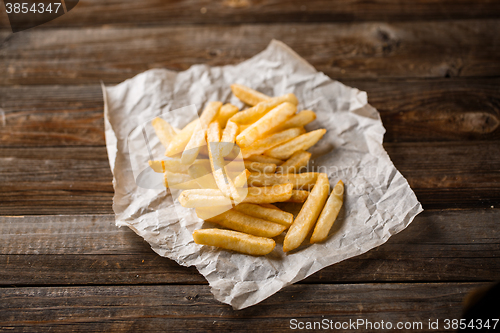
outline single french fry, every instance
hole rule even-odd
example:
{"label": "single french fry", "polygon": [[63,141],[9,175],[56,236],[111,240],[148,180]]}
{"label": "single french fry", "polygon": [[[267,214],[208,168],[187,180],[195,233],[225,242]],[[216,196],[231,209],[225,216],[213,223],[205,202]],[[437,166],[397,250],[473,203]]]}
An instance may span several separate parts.
{"label": "single french fry", "polygon": [[247,188],[248,192],[246,197],[244,198],[242,202],[247,203],[253,203],[257,204],[268,203],[281,202],[289,200],[292,195],[292,191],[293,185],[289,183],[287,184],[275,185],[271,187],[251,187]]}
{"label": "single french fry", "polygon": [[271,97],[245,86],[238,84],[232,84],[231,89],[234,95],[243,102],[251,106],[254,106],[259,103],[270,99]]}
{"label": "single french fry", "polygon": [[290,251],[299,247],[313,227],[320,213],[323,208],[329,192],[329,182],[326,174],[321,173],[318,177],[317,181],[314,187],[293,223],[290,227],[285,238],[283,246],[283,251],[286,252]]}
{"label": "single french fry", "polygon": [[273,239],[248,235],[244,233],[229,230],[215,229],[200,229],[194,231],[193,238],[196,244],[220,247],[227,250],[232,250],[240,253],[258,256],[259,255],[266,255],[272,251],[275,246],[275,242]]}
{"label": "single french fry", "polygon": [[[234,144],[237,136],[239,132],[239,128],[237,124],[236,123],[229,120],[227,123],[225,128],[223,132],[221,142],[225,142]],[[227,156],[232,150],[234,146],[235,145],[231,145],[227,144],[222,147],[222,153],[221,151],[222,156]]]}
{"label": "single french fry", "polygon": [[343,203],[344,185],[341,179],[336,185],[332,191],[319,217],[310,240],[310,243],[315,243],[323,241],[327,238],[328,234],[336,219],[341,208]]}
{"label": "single french fry", "polygon": [[249,157],[244,160],[255,162],[264,163],[269,163],[277,165],[277,166],[282,164],[283,162],[283,160],[278,159],[266,156],[260,155],[253,155]]}
{"label": "single french fry", "polygon": [[283,123],[296,112],[296,105],[286,102],[281,104],[267,113],[254,123],[239,134],[236,138],[236,142],[241,148],[247,147],[256,141],[262,138],[267,134],[270,133]]}
{"label": "single french fry", "polygon": [[268,150],[274,147],[287,142],[306,132],[303,128],[291,128],[271,135],[265,138],[258,140],[248,147],[240,149],[243,157],[243,158],[247,158],[253,155],[259,155]]}
{"label": "single french fry", "polygon": [[302,203],[305,202],[310,193],[309,191],[299,190],[293,190],[292,192],[292,196],[286,202]]}
{"label": "single french fry", "polygon": [[226,197],[229,197],[237,201],[241,199],[232,180],[228,176],[226,183],[226,178],[224,174],[224,170],[225,162],[223,156],[221,152],[220,137],[220,125],[216,120],[209,125],[207,132],[207,138],[209,153],[209,157],[211,165],[213,175],[216,183],[218,187]]}
{"label": "single french fry", "polygon": [[148,163],[151,168],[156,172],[159,173],[163,173],[164,171],[162,161],[153,160],[149,160]]}
{"label": "single french fry", "polygon": [[316,113],[310,110],[303,110],[298,113],[289,119],[279,127],[279,130],[284,130],[290,128],[298,127],[302,127],[315,120],[316,118]]}
{"label": "single french fry", "polygon": [[245,124],[254,123],[262,117],[267,113],[279,105],[286,102],[290,103],[294,105],[298,105],[298,100],[294,94],[290,93],[282,96],[270,98],[270,99],[259,103],[252,107],[243,111],[239,112],[229,119],[239,124]]}
{"label": "single french fry", "polygon": [[228,120],[233,116],[239,111],[238,107],[229,103],[225,104],[220,108],[219,113],[217,117],[217,121],[219,122],[221,128],[225,128]]}
{"label": "single french fry", "polygon": [[240,212],[234,209],[231,209],[221,214],[206,220],[206,221],[218,224],[224,227],[256,236],[267,237],[274,237],[282,233],[286,228],[286,226],[248,215]]}
{"label": "single french fry", "polygon": [[199,121],[199,119],[195,119],[183,128],[171,141],[167,149],[166,148],[165,156],[173,156],[177,154],[182,152],[190,140],[192,136],[193,132]]}
{"label": "single french fry", "polygon": [[264,152],[264,155],[276,158],[283,159],[287,159],[291,156],[296,152],[300,150],[307,150],[319,141],[323,136],[326,132],[326,129],[319,129],[301,135],[285,143],[270,149]]}
{"label": "single french fry", "polygon": [[167,149],[170,143],[174,138],[177,134],[175,128],[170,125],[167,121],[161,118],[157,117],[156,118],[152,120],[152,125],[155,131],[155,132],[163,146]]}
{"label": "single french fry", "polygon": [[[194,189],[190,190],[184,190],[181,194],[178,199],[180,203],[183,207],[190,208],[202,207],[219,206],[231,206],[231,200],[223,195],[219,190],[205,189]],[[215,191],[213,192],[206,192],[208,191]]]}
{"label": "single french fry", "polygon": [[197,182],[200,186],[200,188],[211,189],[219,189],[212,174],[209,166],[207,169],[207,166],[202,164],[194,164],[189,167],[188,172],[189,176]]}
{"label": "single french fry", "polygon": [[200,121],[198,122],[190,139],[188,143],[185,148],[181,158],[181,163],[191,165],[198,155],[201,147],[205,145],[206,141],[206,133],[208,125],[216,118],[222,105],[222,102],[209,102],[200,117]]}
{"label": "single french fry", "polygon": [[243,187],[247,182],[247,180],[250,174],[251,174],[249,170],[246,169],[234,178],[234,183],[235,187]]}
{"label": "single french fry", "polygon": [[309,173],[293,174],[275,174],[255,173],[251,173],[247,180],[248,185],[252,187],[269,186],[280,184],[288,183],[292,183],[294,189],[303,190],[307,190],[313,186],[317,179],[319,173],[313,172],[307,172]]}
{"label": "single french fry", "polygon": [[244,161],[245,168],[251,171],[252,172],[273,173],[275,172],[276,168],[276,164],[264,163],[254,162],[248,161]]}
{"label": "single french fry", "polygon": [[[179,158],[174,158],[167,160],[163,160],[161,161],[163,170],[165,171],[169,171],[175,173],[181,173],[188,174],[189,166],[189,165],[182,164]],[[198,159],[193,162],[193,164],[201,164],[208,168],[210,168],[210,163],[209,159]]]}
{"label": "single french fry", "polygon": [[165,170],[164,177],[164,183],[165,187],[175,189],[187,190],[190,189],[200,189],[200,185],[187,174],[179,173],[173,173]]}
{"label": "single french fry", "polygon": [[298,173],[302,167],[308,166],[307,165],[311,157],[311,153],[308,152],[303,150],[300,150],[296,152],[286,161],[278,168],[277,172],[286,174],[287,173]]}
{"label": "single french fry", "polygon": [[273,222],[278,223],[287,227],[291,225],[293,221],[293,214],[272,208],[268,208],[264,207],[254,204],[244,203],[240,203],[234,207],[235,210],[248,215],[269,221]]}

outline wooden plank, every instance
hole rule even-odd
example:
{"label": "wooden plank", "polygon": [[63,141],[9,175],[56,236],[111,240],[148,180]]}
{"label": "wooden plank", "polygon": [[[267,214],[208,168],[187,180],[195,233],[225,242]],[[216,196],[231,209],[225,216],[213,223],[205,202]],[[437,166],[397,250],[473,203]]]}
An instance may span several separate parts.
{"label": "wooden plank", "polygon": [[[116,228],[113,215],[89,215],[85,216],[44,216],[0,217],[0,285],[8,286],[92,284],[202,284],[207,282],[195,269],[183,267],[168,259],[160,257],[151,250],[149,245],[127,228]],[[494,281],[500,279],[500,231],[498,225],[500,218],[500,209],[472,210],[425,211],[416,217],[407,229],[389,239],[387,243],[364,254],[326,268],[311,276],[300,283],[350,283],[392,281]]]}
{"label": "wooden plank", "polygon": [[282,40],[319,70],[334,78],[378,78],[499,76],[500,66],[496,56],[500,50],[496,32],[500,30],[500,20],[467,20],[461,21],[387,23],[307,24],[261,24],[229,26],[220,25],[119,28],[56,29],[47,34],[45,30],[32,29],[19,34],[0,33],[0,38],[5,39],[0,50],[0,72],[5,74],[0,77],[0,85],[23,84],[95,84],[102,80],[107,84],[120,82],[150,68],[164,67],[173,70],[184,70],[195,64],[221,65],[234,64],[251,57],[264,49],[272,39]]}
{"label": "wooden plank", "polygon": [[[449,0],[413,1],[392,0],[388,1],[362,1],[358,0],[342,1],[329,1],[313,0],[306,3],[302,1],[270,0],[253,1],[249,0],[211,1],[206,0],[198,1],[164,1],[144,0],[139,2],[130,0],[115,2],[92,0],[81,2],[70,12],[62,17],[41,26],[39,28],[95,26],[102,25],[147,25],[158,24],[165,25],[221,23],[234,23],[303,22],[362,21],[368,20],[401,21],[428,20],[444,20],[466,18],[497,18],[500,14],[500,7],[498,3],[485,0],[474,1],[470,0],[453,1]],[[0,29],[9,27],[6,15],[3,12],[0,16]]]}
{"label": "wooden plank", "polygon": [[[487,140],[500,140],[500,112],[495,102],[500,99],[500,78],[453,78],[455,79],[397,80],[342,80],[346,84],[368,92],[369,102],[379,110],[387,132],[384,138],[384,142]],[[4,110],[6,126],[0,126],[0,146],[6,147],[53,146],[73,146],[104,145],[103,106],[101,89],[99,85],[77,86],[41,85],[43,86],[22,86],[0,87],[0,108]]]}
{"label": "wooden plank", "polygon": [[[0,195],[0,215],[77,214],[112,213],[111,205],[113,193],[111,172],[104,147],[45,147],[41,148],[0,148],[0,182],[3,186]],[[395,165],[407,179],[426,209],[457,208],[485,208],[500,206],[500,159],[500,146],[497,141],[485,142],[457,142],[443,143],[439,142],[417,143],[388,143],[384,145]]]}
{"label": "wooden plank", "polygon": [[[414,326],[415,331],[437,332],[429,327],[429,321],[439,320],[439,328],[444,331],[444,319],[459,319],[462,313],[462,301],[469,291],[485,284],[475,283],[459,283],[411,284],[297,285],[288,287],[255,306],[238,311],[216,301],[211,294],[208,286],[173,286],[169,285],[153,286],[66,287],[0,288],[0,325],[6,330],[20,331],[25,330],[60,332],[78,331],[149,332],[161,332],[212,331],[221,332],[260,331],[289,331],[292,318],[302,322],[311,321],[345,322],[361,320],[373,322],[390,322],[395,328],[398,322],[421,322],[423,326]],[[360,331],[373,331],[369,327],[359,326]]]}

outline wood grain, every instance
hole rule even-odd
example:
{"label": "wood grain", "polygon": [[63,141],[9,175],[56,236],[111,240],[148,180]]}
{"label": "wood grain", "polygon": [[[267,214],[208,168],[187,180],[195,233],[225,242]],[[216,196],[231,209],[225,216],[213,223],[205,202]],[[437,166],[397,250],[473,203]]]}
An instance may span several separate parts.
{"label": "wood grain", "polygon": [[[371,104],[378,109],[387,132],[384,138],[385,142],[451,141],[472,140],[500,140],[500,78],[455,78],[454,79],[394,80],[361,80],[357,79],[343,80],[345,84],[366,91]],[[0,104],[5,116],[5,126],[0,126],[0,147],[62,146],[73,146],[104,145],[103,104],[101,88],[97,85],[73,86],[44,85],[40,86],[18,86],[0,87]]]}
{"label": "wood grain", "polygon": [[[97,26],[102,25],[158,25],[201,24],[213,23],[217,24],[287,22],[315,22],[382,20],[387,21],[444,20],[466,18],[496,18],[500,13],[500,7],[498,3],[485,0],[437,1],[404,1],[400,0],[382,1],[364,1],[356,0],[342,1],[338,0],[332,1],[317,0],[307,1],[266,0],[184,1],[156,1],[152,0],[134,1],[130,0],[113,1],[86,0],[79,3],[72,11],[57,19],[39,27],[41,28]],[[9,28],[6,15],[3,11],[0,17],[0,28]]]}
{"label": "wood grain", "polygon": [[[85,284],[205,284],[205,279],[193,268],[181,267],[173,261],[159,256],[152,251],[147,243],[129,229],[115,227],[113,215],[88,215],[84,216],[46,216],[0,217],[0,285],[10,286]],[[390,281],[491,281],[500,280],[500,232],[498,226],[500,218],[500,209],[425,211],[416,217],[407,229],[389,239],[387,243],[364,254],[325,268],[300,283],[350,283]]]}
{"label": "wood grain", "polygon": [[436,332],[427,328],[429,320],[441,322],[440,329],[444,329],[444,318],[460,318],[462,311],[462,300],[471,289],[485,285],[478,283],[456,283],[411,284],[297,285],[288,287],[256,306],[237,311],[215,300],[207,286],[122,286],[8,288],[0,289],[0,324],[6,330],[18,331],[28,330],[59,332],[77,331],[148,332],[185,332],[189,330],[223,332],[289,330],[292,317],[300,321],[320,321],[324,319],[335,321],[345,321],[363,319],[372,322],[378,321],[391,322],[422,322],[421,332]]}
{"label": "wood grain", "polygon": [[[0,148],[0,181],[2,188],[0,195],[0,215],[41,214],[83,214],[112,213],[111,205],[114,191],[111,183],[112,177],[105,147],[46,147],[42,148]],[[500,162],[498,158],[500,151],[500,146],[497,141],[466,142],[388,143],[384,145],[396,167],[402,172],[426,209],[481,207],[500,206]]]}
{"label": "wood grain", "polygon": [[162,67],[174,70],[184,70],[195,64],[219,65],[234,64],[251,57],[263,50],[273,38],[283,41],[319,70],[334,78],[386,78],[499,76],[500,64],[496,56],[500,50],[500,44],[495,42],[500,26],[499,20],[467,20],[436,22],[308,24],[261,24],[229,26],[212,25],[196,26],[174,26],[131,28],[110,28],[60,29],[50,30],[49,36],[45,30],[30,29],[20,34],[0,33],[0,40],[4,40],[0,49],[0,72],[5,74],[0,77],[0,85],[23,84],[97,84],[101,79],[107,84],[120,82],[148,69]]}

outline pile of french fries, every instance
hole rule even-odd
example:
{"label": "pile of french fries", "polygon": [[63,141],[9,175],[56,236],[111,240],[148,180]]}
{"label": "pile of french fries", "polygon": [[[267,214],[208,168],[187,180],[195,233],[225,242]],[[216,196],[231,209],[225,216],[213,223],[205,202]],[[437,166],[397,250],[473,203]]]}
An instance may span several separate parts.
{"label": "pile of french fries", "polygon": [[[277,246],[274,238],[286,231],[283,243],[283,251],[287,252],[298,248],[309,234],[311,243],[321,242],[326,239],[343,203],[344,184],[340,180],[331,192],[328,178],[325,173],[307,172],[307,166],[312,154],[306,151],[318,142],[327,131],[323,129],[306,132],[304,126],[316,119],[315,112],[308,110],[297,112],[298,101],[294,93],[276,97],[270,97],[245,86],[234,84],[230,86],[234,95],[250,107],[241,112],[235,105],[218,102],[208,102],[200,117],[180,130],[173,127],[162,118],[154,118],[152,124],[161,143],[165,146],[167,159],[159,161],[148,161],[153,171],[164,173],[165,187],[183,190],[177,200],[183,207],[195,208],[198,217],[227,229],[199,229],[192,234],[196,244],[214,246],[251,255],[267,255]],[[293,214],[282,210],[273,204],[279,202],[303,203],[295,220]]]}

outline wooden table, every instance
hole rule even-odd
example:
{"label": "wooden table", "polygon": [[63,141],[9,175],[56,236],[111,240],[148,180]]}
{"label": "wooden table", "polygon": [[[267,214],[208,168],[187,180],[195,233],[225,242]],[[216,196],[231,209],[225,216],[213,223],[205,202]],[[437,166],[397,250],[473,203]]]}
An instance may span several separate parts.
{"label": "wooden table", "polygon": [[[0,16],[0,236],[0,331],[112,331],[119,332],[194,331],[289,330],[291,318],[302,322],[326,319],[341,322],[360,319],[376,322],[423,322],[423,331],[430,331],[427,321],[439,319],[439,330],[444,330],[444,320],[461,318],[463,298],[470,290],[500,279],[500,3],[486,0],[434,1],[319,1],[249,0],[201,1],[115,1],[85,0],[63,17],[31,30],[12,34],[4,10]],[[130,230],[114,227],[112,178],[104,145],[103,102],[99,82],[115,84],[153,67],[183,70],[194,64],[220,65],[237,63],[263,50],[273,37],[286,43],[319,70],[344,83],[368,92],[369,102],[380,111],[386,131],[384,145],[394,163],[410,183],[425,209],[406,230],[365,254],[327,268],[248,309],[236,311],[214,299],[204,278],[193,268],[182,267],[153,253],[148,244]]]}

